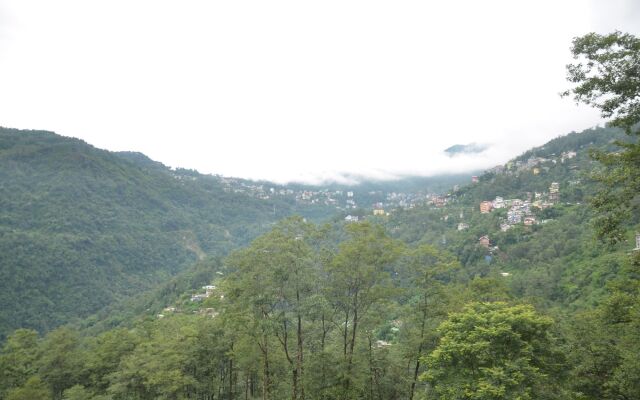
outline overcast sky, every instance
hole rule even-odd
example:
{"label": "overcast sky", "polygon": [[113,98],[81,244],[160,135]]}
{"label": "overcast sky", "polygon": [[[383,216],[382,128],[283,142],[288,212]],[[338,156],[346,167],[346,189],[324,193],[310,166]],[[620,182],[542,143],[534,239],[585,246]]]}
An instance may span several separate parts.
{"label": "overcast sky", "polygon": [[[564,65],[571,61],[569,50],[571,38],[593,31],[604,33],[617,29],[640,34],[640,2],[631,0],[443,1],[239,1],[88,1],[60,1],[0,0],[0,126],[28,129],[43,129],[80,138],[102,149],[139,151],[170,166],[192,168],[207,173],[282,181],[334,178],[345,172],[377,177],[462,171],[493,166],[561,134],[602,124],[597,112],[559,97],[558,93],[567,88]],[[447,159],[441,151],[454,144],[471,142],[492,144],[482,156]]]}

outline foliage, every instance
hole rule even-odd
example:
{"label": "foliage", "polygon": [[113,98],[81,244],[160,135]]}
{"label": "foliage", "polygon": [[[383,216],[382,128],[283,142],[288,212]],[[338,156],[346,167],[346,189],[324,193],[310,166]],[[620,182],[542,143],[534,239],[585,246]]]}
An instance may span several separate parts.
{"label": "foliage", "polygon": [[591,105],[601,111],[603,118],[614,117],[611,124],[624,128],[629,132],[640,120],[640,79],[640,39],[630,34],[617,31],[604,35],[592,33],[574,39],[572,49],[573,57],[581,62],[567,66],[568,80],[576,85],[573,89],[566,91],[564,95],[573,94],[575,101]]}
{"label": "foliage", "polygon": [[51,399],[49,391],[37,375],[29,378],[26,382],[22,387],[15,388],[9,391],[6,397],[6,400],[46,400]]}
{"label": "foliage", "polygon": [[617,142],[622,151],[616,153],[596,152],[592,156],[602,164],[602,169],[595,174],[595,178],[602,184],[593,204],[599,213],[595,225],[600,236],[613,244],[623,239],[623,223],[632,217],[637,221],[638,205],[638,194],[640,190],[640,146],[638,139],[640,115],[640,40],[631,34],[616,32],[605,35],[591,33],[574,39],[572,53],[579,63],[567,65],[568,80],[577,85],[563,95],[573,94],[575,101],[590,105],[600,110],[603,118],[612,118],[611,125],[624,128],[625,132],[633,137],[632,141]]}
{"label": "foliage", "polygon": [[[310,211],[282,200],[261,200],[245,194],[226,191],[219,177],[174,171],[137,153],[114,153],[97,149],[77,139],[65,138],[49,132],[0,128],[0,292],[0,342],[10,330],[23,327],[45,332],[59,325],[86,317],[105,307],[155,287],[207,255],[223,256],[232,249],[245,244],[270,227],[273,222],[292,213]],[[328,216],[325,209],[319,215]]]}
{"label": "foliage", "polygon": [[[595,241],[589,226],[618,208],[592,210],[582,203],[599,191],[590,176],[596,165],[588,152],[600,151],[608,190],[628,203],[622,211],[634,211],[634,145],[616,144],[625,132],[609,126],[560,137],[480,176],[480,182],[454,190],[445,206],[425,205],[359,223],[344,223],[340,217],[321,227],[298,216],[274,222],[296,209],[290,204],[267,202],[224,191],[216,178],[185,170],[173,171],[137,153],[114,154],[96,150],[81,142],[41,132],[0,131],[0,205],[6,210],[0,218],[0,299],[9,305],[0,316],[0,331],[14,325],[50,330],[42,337],[35,330],[19,329],[8,335],[0,351],[0,399],[179,400],[282,399],[550,399],[611,400],[640,398],[640,252],[632,252],[624,240],[608,247]],[[549,207],[530,211],[543,223],[500,230],[506,209],[481,214],[477,203],[497,197],[526,199],[547,190],[551,182],[560,182],[560,198]],[[630,218],[615,226],[625,240],[632,238],[639,220]],[[52,327],[105,306],[111,306],[74,326]],[[622,50],[633,39],[615,35],[606,40],[627,40],[613,49]],[[477,242],[483,234],[491,237],[488,247]],[[163,279],[167,283],[148,292],[140,293]],[[603,38],[592,36],[578,50]],[[207,298],[191,297],[207,287]],[[628,60],[611,54],[620,67]],[[630,97],[621,110],[632,110]],[[606,107],[596,96],[587,100]]]}
{"label": "foliage", "polygon": [[549,331],[553,321],[547,317],[538,315],[531,306],[511,306],[499,303],[476,303],[468,305],[462,312],[453,314],[439,326],[439,330],[442,336],[437,347],[426,359],[429,367],[422,377],[432,385],[429,391],[434,398],[443,399],[532,399],[561,398],[554,388],[562,367],[562,359],[560,354],[554,350],[554,343]]}

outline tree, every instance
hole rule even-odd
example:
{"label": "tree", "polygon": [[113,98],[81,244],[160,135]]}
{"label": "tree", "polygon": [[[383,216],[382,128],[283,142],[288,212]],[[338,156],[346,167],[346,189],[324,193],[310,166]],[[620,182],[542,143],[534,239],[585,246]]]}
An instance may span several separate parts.
{"label": "tree", "polygon": [[228,311],[232,313],[232,319],[240,319],[244,321],[247,335],[252,336],[262,356],[263,368],[263,398],[268,399],[273,395],[271,342],[274,337],[280,345],[291,372],[291,396],[293,400],[305,398],[304,381],[304,362],[305,336],[303,324],[306,317],[305,304],[312,292],[314,279],[312,277],[312,249],[307,241],[314,230],[313,226],[298,216],[281,221],[274,229],[255,240],[248,248],[235,252],[227,261],[236,268],[236,272],[227,282],[228,299],[230,304]]}
{"label": "tree", "polygon": [[604,185],[591,202],[599,212],[595,225],[600,237],[608,239],[612,244],[622,240],[621,224],[638,208],[637,198],[640,191],[640,145],[637,139],[640,132],[637,125],[640,121],[640,40],[632,35],[616,31],[606,35],[591,33],[574,39],[571,50],[577,63],[567,65],[567,79],[576,86],[564,92],[563,96],[573,95],[575,102],[590,105],[600,110],[603,118],[613,118],[610,125],[622,128],[635,139],[631,142],[617,142],[623,151],[615,153],[594,152],[593,157],[602,163],[603,170],[594,177]]}
{"label": "tree", "polygon": [[329,267],[329,281],[327,296],[340,311],[343,316],[342,325],[342,349],[344,365],[342,382],[344,398],[351,398],[354,389],[352,385],[355,373],[354,366],[354,357],[358,336],[362,329],[366,315],[378,304],[388,299],[390,295],[391,285],[391,271],[384,270],[399,257],[402,247],[400,243],[388,237],[381,226],[365,223],[348,224],[345,229],[350,238],[341,243],[337,254]]}
{"label": "tree", "polygon": [[11,388],[19,387],[23,385],[31,375],[35,373],[36,369],[34,365],[37,357],[37,342],[38,336],[36,331],[24,329],[19,329],[9,336],[0,353],[0,398],[2,398],[4,393]]}
{"label": "tree", "polygon": [[408,291],[410,296],[408,307],[408,313],[403,324],[403,335],[406,348],[405,357],[412,366],[412,375],[409,386],[409,398],[413,400],[419,375],[423,370],[422,355],[432,349],[435,341],[435,328],[446,315],[449,305],[451,288],[446,289],[446,285],[452,278],[453,272],[461,266],[454,256],[429,245],[423,245],[408,251],[404,260],[406,264],[406,270],[403,275],[410,276],[412,281]]}
{"label": "tree", "polygon": [[89,373],[89,379],[92,385],[101,391],[105,391],[109,385],[108,376],[117,370],[123,357],[131,353],[140,342],[140,338],[136,337],[133,333],[125,329],[120,328],[109,331],[100,335],[93,340],[87,355],[86,368]]}
{"label": "tree", "polygon": [[63,400],[86,400],[91,398],[91,394],[84,386],[80,385],[75,385],[68,389],[63,392]]}
{"label": "tree", "polygon": [[112,383],[107,391],[115,397],[134,398],[142,400],[164,398],[173,399],[182,393],[191,393],[196,382],[190,373],[189,366],[191,352],[196,346],[197,330],[187,317],[175,315],[171,318],[161,319],[155,322],[150,328],[149,337],[143,341],[130,353],[123,357],[116,372],[110,374],[109,379]]}
{"label": "tree", "polygon": [[580,62],[567,65],[568,80],[577,86],[564,92],[564,96],[573,95],[576,102],[590,105],[600,110],[603,118],[613,117],[611,125],[624,128],[627,132],[631,132],[634,126],[640,119],[640,40],[633,35],[617,31],[606,35],[591,33],[574,39],[571,50],[574,58]]}
{"label": "tree", "polygon": [[452,314],[438,329],[442,336],[437,347],[426,359],[428,369],[421,377],[430,384],[433,398],[444,400],[473,399],[477,400],[522,399],[543,399],[560,398],[560,391],[553,378],[561,374],[562,359],[558,353],[553,351],[555,343],[549,332],[553,322],[550,318],[539,315],[530,305],[521,305],[511,306],[503,302],[493,303],[473,303],[465,307],[461,312]]}
{"label": "tree", "polygon": [[27,380],[24,386],[9,391],[6,397],[6,400],[47,400],[51,398],[50,393],[45,384],[41,380],[38,376],[33,376]]}
{"label": "tree", "polygon": [[77,331],[63,327],[50,332],[43,340],[41,348],[42,353],[37,363],[38,369],[38,373],[51,389],[54,399],[60,399],[64,390],[80,382],[85,372],[83,368],[85,354],[81,352],[80,343],[80,339]]}

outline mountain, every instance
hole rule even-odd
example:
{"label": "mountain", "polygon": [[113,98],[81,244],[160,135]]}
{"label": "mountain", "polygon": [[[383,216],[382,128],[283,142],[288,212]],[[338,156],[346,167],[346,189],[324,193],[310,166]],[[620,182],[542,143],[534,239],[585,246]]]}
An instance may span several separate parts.
{"label": "mountain", "polygon": [[470,143],[468,144],[457,144],[450,147],[444,150],[447,155],[451,157],[456,155],[465,154],[483,153],[489,146],[485,144]]}
{"label": "mountain", "polygon": [[[629,252],[634,246],[634,235],[640,223],[636,216],[627,222],[627,241],[612,248],[597,241],[593,230],[594,213],[587,202],[596,189],[596,184],[591,178],[591,174],[599,165],[590,156],[591,150],[618,151],[615,141],[624,141],[628,138],[621,129],[597,127],[556,138],[480,175],[477,183],[463,186],[437,204],[393,213],[385,223],[394,236],[408,243],[430,243],[453,253],[464,267],[467,278],[502,273],[508,274],[510,288],[517,296],[542,307],[558,307],[565,310],[583,309],[598,303],[607,293],[607,282],[613,281],[621,271]],[[480,206],[482,202],[489,204],[483,213]],[[478,240],[483,237],[489,240],[484,245]],[[557,189],[556,197],[549,194]]]}
{"label": "mountain", "polygon": [[[0,130],[0,298],[5,305],[0,312],[0,334],[22,326],[47,331],[61,324],[91,315],[106,306],[118,303],[155,287],[208,255],[223,256],[230,250],[246,244],[286,215],[299,214],[318,221],[346,212],[352,203],[366,216],[373,204],[382,205],[388,210],[416,205],[416,210],[393,214],[392,220],[408,218],[407,222],[398,221],[397,237],[428,239],[436,243],[445,235],[452,235],[449,246],[465,233],[450,233],[430,222],[426,231],[420,230],[425,194],[441,192],[468,179],[465,175],[407,179],[391,182],[364,182],[357,186],[333,185],[318,187],[297,184],[283,185],[201,174],[193,170],[171,169],[136,152],[113,152],[97,149],[80,140],[62,137],[50,132],[4,129]],[[625,138],[621,130],[595,128],[555,139],[481,175],[479,184],[463,186],[453,195],[461,208],[476,209],[479,202],[500,196],[506,198],[525,198],[533,193],[547,191],[551,182],[559,182],[561,200],[565,202],[583,202],[591,189],[585,172],[594,167],[587,151],[591,147],[610,148],[613,141]],[[482,228],[486,223],[473,224],[466,234],[501,236],[496,220],[493,229]],[[462,257],[466,243],[472,239],[466,238],[455,252]],[[405,192],[410,195],[390,197],[394,192]],[[447,222],[451,229],[455,217]],[[566,158],[571,151],[577,155]]]}
{"label": "mountain", "polygon": [[[429,196],[430,202],[386,209],[387,213],[365,214],[363,222],[353,223],[337,217],[319,226],[297,216],[281,220],[268,231],[226,257],[207,256],[172,276],[164,284],[117,302],[75,325],[56,328],[42,336],[22,328],[12,333],[0,351],[0,398],[154,399],[159,398],[301,398],[300,392],[310,399],[339,398],[460,398],[470,391],[498,398],[585,399],[637,398],[638,267],[640,259],[628,241],[610,247],[593,238],[594,211],[584,202],[596,188],[589,175],[599,166],[588,157],[592,149],[616,151],[614,140],[625,138],[619,129],[597,128],[559,138],[480,175],[478,180],[444,194]],[[111,154],[147,171],[162,171],[175,181],[194,184],[222,182],[226,192],[269,201],[293,188],[271,188],[269,184],[201,176],[193,171],[170,171],[138,154]],[[337,199],[341,190],[304,188],[302,201]],[[625,225],[630,240],[640,223],[636,216]],[[477,375],[483,384],[473,387]]]}
{"label": "mountain", "polygon": [[[409,244],[431,244],[454,254],[464,267],[464,280],[499,272],[511,273],[512,291],[547,306],[580,307],[594,303],[606,293],[601,281],[613,279],[628,248],[625,244],[612,252],[604,246],[595,242],[590,224],[592,216],[589,207],[584,202],[594,187],[587,174],[595,167],[589,153],[591,149],[615,150],[614,141],[626,139],[623,130],[597,127],[559,137],[541,146],[531,149],[507,163],[480,174],[478,183],[465,185],[448,194],[449,201],[443,205],[428,204],[411,208],[389,208],[390,216],[382,218],[367,214],[370,221],[384,225],[392,236]],[[193,265],[177,276],[154,290],[131,299],[84,322],[84,326],[97,326],[97,331],[121,324],[129,325],[144,315],[156,315],[186,293],[196,290],[215,279],[224,264],[220,259],[209,259]],[[501,231],[501,222],[506,219],[507,209],[495,210],[487,215],[479,212],[479,203],[501,197],[505,199],[525,199],[537,191],[545,193],[552,182],[558,182],[560,187],[559,203],[552,207],[531,212],[539,221],[546,220],[545,224],[526,226],[521,222],[512,226],[506,233]],[[409,182],[373,182],[357,188],[362,196],[369,190],[400,190],[410,188],[411,182],[421,182],[417,179]],[[499,251],[490,251],[478,245],[478,238],[486,235]],[[448,182],[444,176],[437,179],[426,178],[421,183]],[[343,222],[334,217],[332,229],[339,230]],[[313,190],[308,186],[289,185],[297,190]],[[575,280],[580,271],[589,271],[588,276]],[[349,187],[331,186],[325,190],[345,190]],[[527,286],[525,282],[537,282],[536,286]],[[462,230],[458,229],[459,224],[469,225]],[[491,261],[487,263],[486,256],[491,256]]]}
{"label": "mountain", "polygon": [[[356,186],[332,185],[321,187],[300,184],[280,185],[268,182],[201,174],[194,170],[172,169],[137,152],[110,152],[96,148],[78,139],[63,137],[50,132],[0,128],[0,286],[0,339],[8,332],[18,327],[33,328],[43,332],[65,323],[91,315],[106,306],[118,303],[154,287],[208,255],[223,256],[232,249],[244,245],[285,216],[298,214],[315,221],[324,220],[340,212],[355,208],[369,210],[375,203],[391,206],[394,202],[424,199],[426,194],[441,191],[468,179],[465,175],[405,179],[393,182],[363,182]],[[394,191],[412,192],[406,196],[388,197]]]}
{"label": "mountain", "polygon": [[80,140],[41,131],[24,131],[0,128],[0,288],[0,335],[21,326],[45,331],[79,317],[84,317],[113,302],[153,287],[208,254],[222,254],[247,242],[282,217],[293,213],[326,215],[334,211],[319,207],[297,207],[291,199],[262,199],[228,189],[218,177],[201,175],[193,171],[174,171],[138,153],[115,153],[95,148]]}

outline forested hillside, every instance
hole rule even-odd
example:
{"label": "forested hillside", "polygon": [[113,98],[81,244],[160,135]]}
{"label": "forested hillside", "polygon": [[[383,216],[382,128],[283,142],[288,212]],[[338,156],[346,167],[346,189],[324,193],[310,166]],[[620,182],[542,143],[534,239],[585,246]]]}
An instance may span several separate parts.
{"label": "forested hillside", "polygon": [[224,254],[235,247],[246,243],[277,220],[294,212],[305,212],[290,202],[258,199],[245,194],[229,192],[213,177],[198,175],[202,180],[176,172],[137,153],[114,153],[97,149],[79,140],[40,131],[21,131],[1,128],[0,133],[0,295],[0,336],[20,326],[45,331],[78,317],[84,317],[115,301],[153,287],[207,254]]}
{"label": "forested hillside", "polygon": [[5,305],[0,312],[0,338],[16,327],[27,327],[45,332],[57,326],[89,315],[106,306],[136,298],[208,255],[223,256],[232,249],[245,244],[283,217],[296,214],[318,221],[326,219],[347,207],[359,208],[361,213],[368,213],[372,204],[386,200],[388,192],[405,191],[400,200],[417,201],[416,192],[429,193],[468,179],[465,175],[406,179],[385,186],[385,182],[364,182],[353,187],[331,184],[323,188],[300,184],[284,185],[202,174],[192,170],[171,169],[136,152],[113,152],[97,149],[80,140],[60,136],[50,132],[0,128],[0,301]]}
{"label": "forested hillside", "polygon": [[426,206],[392,210],[389,215],[369,216],[367,221],[352,223],[335,218],[331,224],[316,225],[297,217],[285,219],[247,246],[223,258],[206,258],[157,289],[85,321],[79,326],[59,328],[42,337],[29,330],[15,330],[0,352],[0,398],[109,399],[236,399],[402,399],[425,398],[450,399],[629,399],[638,397],[637,334],[640,322],[637,305],[639,252],[632,252],[638,221],[630,218],[623,227],[627,240],[612,246],[597,239],[593,227],[595,212],[584,200],[597,189],[590,177],[597,167],[587,154],[593,150],[618,151],[611,140],[624,138],[618,129],[597,128],[559,138],[481,176],[478,183],[467,185]]}

